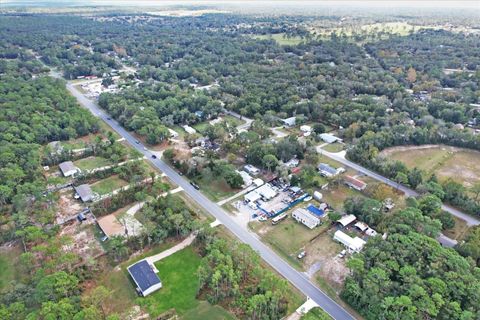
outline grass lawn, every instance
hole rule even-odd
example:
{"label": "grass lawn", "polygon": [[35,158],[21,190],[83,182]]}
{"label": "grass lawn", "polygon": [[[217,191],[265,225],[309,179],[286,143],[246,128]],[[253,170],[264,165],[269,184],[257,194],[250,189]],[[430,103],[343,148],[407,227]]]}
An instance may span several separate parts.
{"label": "grass lawn", "polygon": [[280,45],[297,45],[303,41],[301,37],[295,36],[296,37],[287,38],[285,37],[285,33],[280,33],[276,34],[258,35],[253,35],[252,37],[256,39],[263,40],[270,40],[268,39],[274,40]]}
{"label": "grass lawn", "polygon": [[124,186],[128,184],[126,181],[120,178],[116,175],[114,175],[102,180],[101,180],[97,182],[92,185],[91,186],[92,191],[97,193],[101,195],[107,194]]}
{"label": "grass lawn", "polygon": [[182,320],[202,320],[206,319],[211,320],[232,320],[236,318],[223,308],[217,305],[213,306],[206,301],[201,301],[196,308],[189,311],[183,315]]}
{"label": "grass lawn", "polygon": [[318,307],[314,307],[316,308],[311,309],[308,313],[301,317],[301,320],[325,320],[332,319],[327,313],[320,308]]}
{"label": "grass lawn", "polygon": [[382,151],[382,155],[384,155],[391,159],[398,160],[406,164],[410,168],[416,167],[424,171],[427,176],[435,173],[440,180],[445,180],[450,178],[468,187],[480,181],[480,152],[471,150],[445,146],[436,146],[428,148],[420,146],[390,148]]}
{"label": "grass lawn", "polygon": [[196,124],[192,126],[197,132],[203,135],[206,129],[209,125],[209,121],[205,121]]}
{"label": "grass lawn", "polygon": [[336,142],[336,143],[329,144],[322,148],[323,149],[329,152],[334,152],[334,153],[342,151],[344,148],[344,144]]}
{"label": "grass lawn", "polygon": [[196,299],[196,295],[199,288],[197,270],[200,264],[201,258],[190,246],[154,264],[159,271],[158,274],[162,282],[162,288],[147,297],[138,299],[138,302],[144,307],[151,317],[155,317],[173,308],[176,310],[177,314],[182,315],[199,306],[200,301]]}
{"label": "grass lawn", "polygon": [[318,227],[312,230],[297,222],[293,218],[289,217],[287,219],[274,226],[269,222],[255,222],[250,224],[251,228],[261,236],[263,241],[267,243],[290,262],[290,264],[299,269],[303,268],[302,263],[297,258],[298,253],[313,239],[326,230],[324,229],[329,227],[326,224]]}
{"label": "grass lawn", "polygon": [[82,170],[90,171],[91,170],[102,167],[112,165],[112,163],[110,160],[100,157],[96,157],[92,156],[82,159],[78,160],[74,162],[75,165]]}
{"label": "grass lawn", "polygon": [[343,204],[345,200],[349,197],[356,196],[360,196],[363,194],[342,184],[341,183],[338,187],[325,189],[326,190],[320,190],[323,196],[322,200],[326,202],[338,212],[342,212],[343,208]]}
{"label": "grass lawn", "polygon": [[19,275],[16,266],[19,257],[22,252],[20,246],[17,246],[9,248],[1,248],[0,251],[0,292],[9,287],[11,281],[17,280]]}
{"label": "grass lawn", "polygon": [[200,188],[200,191],[212,200],[216,202],[222,199],[227,198],[233,195],[240,190],[235,190],[230,187],[223,179],[216,179],[213,177],[209,178],[209,177],[202,176],[202,177],[194,179],[195,183],[197,183]]}
{"label": "grass lawn", "polygon": [[447,236],[458,241],[463,239],[468,232],[469,228],[468,224],[464,220],[452,215],[455,221],[455,225],[454,228],[445,230],[442,232]]}

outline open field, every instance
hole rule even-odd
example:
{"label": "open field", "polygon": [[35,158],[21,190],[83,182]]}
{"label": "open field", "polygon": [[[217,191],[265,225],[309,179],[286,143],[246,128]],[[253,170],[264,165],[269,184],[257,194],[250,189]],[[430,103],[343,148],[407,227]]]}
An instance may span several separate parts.
{"label": "open field", "polygon": [[301,320],[325,320],[332,319],[331,317],[320,308],[316,307],[316,308],[311,309],[308,313],[301,318]]}
{"label": "open field", "polygon": [[290,38],[286,38],[284,33],[279,33],[277,34],[257,35],[253,35],[252,38],[260,40],[274,40],[280,45],[297,45],[301,42],[303,41],[302,38],[296,36]]}
{"label": "open field", "polygon": [[212,200],[216,202],[222,199],[227,198],[233,195],[240,190],[235,190],[230,187],[223,179],[216,179],[213,177],[209,177],[202,176],[202,177],[193,179],[197,183],[203,193]]}
{"label": "open field", "polygon": [[99,181],[91,185],[92,191],[97,193],[101,195],[107,194],[124,186],[128,184],[126,181],[120,178],[116,175],[114,175]]}
{"label": "open field", "polygon": [[322,148],[323,149],[329,152],[339,152],[343,150],[345,145],[341,143],[336,142],[336,143],[329,144]]}
{"label": "open field", "polygon": [[427,176],[435,173],[440,180],[445,180],[450,178],[462,184],[467,188],[480,181],[480,152],[471,150],[446,146],[426,145],[424,146],[411,146],[390,148],[382,151],[382,155],[395,160],[398,160],[404,163],[410,168],[416,167],[424,171]]}
{"label": "open field", "polygon": [[88,171],[98,168],[106,166],[112,165],[112,162],[110,160],[100,157],[96,157],[92,156],[86,158],[75,161],[74,164],[83,171],[85,170]]}

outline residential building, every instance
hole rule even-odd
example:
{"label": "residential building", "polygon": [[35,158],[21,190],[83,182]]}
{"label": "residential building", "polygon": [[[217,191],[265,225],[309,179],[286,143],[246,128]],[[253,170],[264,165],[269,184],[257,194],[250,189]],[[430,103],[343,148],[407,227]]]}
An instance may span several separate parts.
{"label": "residential building", "polygon": [[183,125],[182,128],[189,134],[195,134],[196,132],[197,131],[193,128],[187,125]]}
{"label": "residential building", "polygon": [[321,175],[327,177],[332,177],[338,174],[337,169],[336,169],[325,163],[320,163],[318,167],[318,169]]}
{"label": "residential building", "polygon": [[352,214],[347,215],[341,216],[343,217],[336,222],[344,227],[345,227],[349,225],[355,221],[356,220],[356,216]]}
{"label": "residential building", "polygon": [[304,134],[306,133],[310,134],[312,131],[312,127],[308,125],[304,125],[300,126],[300,132],[301,130]]}
{"label": "residential building", "polygon": [[300,162],[297,158],[294,158],[290,159],[287,163],[286,161],[285,166],[289,168],[293,168],[298,166]]}
{"label": "residential building", "polygon": [[320,138],[325,142],[330,144],[333,143],[338,142],[342,142],[342,139],[339,138],[331,134],[327,133],[322,133],[321,135],[320,133]]}
{"label": "residential building", "polygon": [[255,176],[259,174],[260,172],[260,170],[254,166],[249,164],[248,164],[244,166],[244,170],[249,174],[253,176]]}
{"label": "residential building", "polygon": [[74,187],[76,194],[82,201],[83,202],[87,202],[93,200],[94,195],[93,192],[88,184],[83,184],[76,187]]}
{"label": "residential building", "polygon": [[62,173],[65,177],[73,176],[78,173],[82,171],[74,165],[72,161],[68,161],[60,163],[59,167]]}
{"label": "residential building", "polygon": [[348,235],[340,230],[337,230],[334,235],[333,239],[341,243],[347,248],[350,253],[359,252],[363,249],[363,247],[366,243],[364,240],[358,237],[353,238]]}
{"label": "residential building", "polygon": [[246,172],[242,170],[243,171],[237,171],[238,174],[242,177],[243,181],[243,187],[249,187],[253,182],[253,178]]}
{"label": "residential building", "polygon": [[301,223],[308,227],[308,228],[312,229],[321,224],[321,223],[320,219],[308,211],[302,208],[297,208],[292,212],[292,216],[296,221]]}
{"label": "residential building", "polygon": [[312,204],[310,204],[306,209],[312,214],[321,219],[325,218],[327,216],[325,211],[322,209],[316,207]]}
{"label": "residential building", "polygon": [[137,291],[144,297],[148,295],[163,287],[160,279],[156,273],[154,267],[149,264],[147,260],[142,260],[126,268],[137,286]]}
{"label": "residential building", "polygon": [[286,127],[292,127],[296,125],[296,117],[289,117],[291,118],[282,119],[281,121],[283,122],[283,126]]}
{"label": "residential building", "polygon": [[362,191],[366,188],[367,184],[364,182],[360,180],[350,176],[346,176],[344,179],[346,185],[358,191]]}

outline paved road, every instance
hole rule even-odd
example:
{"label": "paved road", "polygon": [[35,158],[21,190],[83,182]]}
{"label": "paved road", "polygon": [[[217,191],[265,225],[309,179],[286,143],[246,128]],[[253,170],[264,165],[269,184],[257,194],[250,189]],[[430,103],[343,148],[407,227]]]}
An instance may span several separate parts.
{"label": "paved road", "polygon": [[[332,153],[324,150],[320,148],[316,148],[318,152],[328,157],[356,170],[379,181],[398,189],[405,193],[408,196],[418,196],[419,193],[409,188],[399,184],[389,179],[348,160],[344,158],[344,153]],[[461,219],[465,220],[469,226],[474,226],[480,224],[480,220],[474,217],[456,209],[446,205],[442,205],[442,209]]]}
{"label": "paved road", "polygon": [[156,167],[167,175],[174,183],[183,188],[186,193],[196,202],[208,212],[211,214],[243,242],[248,244],[270,265],[304,294],[313,300],[334,319],[341,320],[355,319],[352,315],[330,298],[316,286],[303,274],[292,267],[264,244],[260,240],[255,234],[249,232],[236,223],[222,208],[207,198],[200,192],[193,188],[188,181],[160,159],[151,159],[152,153],[144,148],[141,143],[136,143],[136,139],[130,134],[116,121],[112,119],[93,102],[88,99],[71,84],[67,83],[67,88],[71,93],[81,104],[88,109],[96,116],[100,118],[113,128],[116,132],[126,139],[133,147],[146,156]]}

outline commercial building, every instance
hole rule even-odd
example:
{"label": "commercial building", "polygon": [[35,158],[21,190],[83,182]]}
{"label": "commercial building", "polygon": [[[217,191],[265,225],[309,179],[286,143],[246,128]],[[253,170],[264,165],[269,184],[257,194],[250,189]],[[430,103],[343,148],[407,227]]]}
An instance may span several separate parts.
{"label": "commercial building", "polygon": [[295,209],[292,213],[292,216],[296,221],[301,223],[308,227],[308,228],[312,229],[321,224],[321,220],[317,217],[311,213],[309,211],[302,208],[297,208],[299,209]]}
{"label": "commercial building", "polygon": [[255,190],[258,194],[260,194],[263,200],[267,201],[273,198],[277,195],[277,192],[270,184],[266,183],[268,184],[264,184]]}
{"label": "commercial building", "polygon": [[350,253],[359,252],[363,249],[363,247],[366,243],[364,240],[358,237],[353,238],[346,234],[340,230],[337,230],[334,235],[333,239],[341,243],[347,248]]}
{"label": "commercial building", "polygon": [[142,260],[126,268],[137,286],[137,291],[144,297],[148,295],[161,288],[162,286],[161,280],[155,272],[153,267],[145,260]]}

